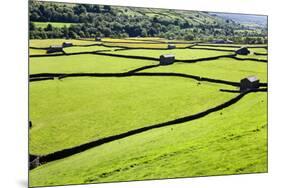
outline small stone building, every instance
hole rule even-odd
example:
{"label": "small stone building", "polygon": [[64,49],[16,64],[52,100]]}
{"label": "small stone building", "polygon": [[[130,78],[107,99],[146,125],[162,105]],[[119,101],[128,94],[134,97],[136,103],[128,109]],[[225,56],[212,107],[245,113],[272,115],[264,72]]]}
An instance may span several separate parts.
{"label": "small stone building", "polygon": [[232,41],[228,39],[226,40],[226,44],[233,44],[233,41]]}
{"label": "small stone building", "polygon": [[160,58],[160,64],[162,65],[166,65],[173,64],[173,63],[175,60],[175,56],[171,54],[163,54],[165,55],[161,55]]}
{"label": "small stone building", "polygon": [[212,41],[211,42],[211,43],[218,44],[232,44],[233,42],[233,41],[226,39],[228,40],[220,39],[216,39]]}
{"label": "small stone building", "polygon": [[48,50],[47,49],[47,53],[54,53],[59,52],[63,52],[63,47],[61,46],[50,46]]}
{"label": "small stone building", "polygon": [[175,49],[177,47],[173,44],[168,44],[168,49]]}
{"label": "small stone building", "polygon": [[248,55],[250,52],[247,47],[243,47],[237,50],[236,51],[235,53],[239,55]]}
{"label": "small stone building", "polygon": [[65,47],[70,47],[74,45],[70,42],[63,42],[62,46]]}
{"label": "small stone building", "polygon": [[101,38],[99,37],[95,37],[95,41],[101,41]]}
{"label": "small stone building", "polygon": [[225,40],[221,39],[218,39],[214,40],[210,43],[219,44],[225,44],[227,42]]}
{"label": "small stone building", "polygon": [[245,91],[253,89],[258,89],[259,87],[259,79],[255,76],[251,76],[247,77],[241,80],[240,83],[240,91],[244,92]]}

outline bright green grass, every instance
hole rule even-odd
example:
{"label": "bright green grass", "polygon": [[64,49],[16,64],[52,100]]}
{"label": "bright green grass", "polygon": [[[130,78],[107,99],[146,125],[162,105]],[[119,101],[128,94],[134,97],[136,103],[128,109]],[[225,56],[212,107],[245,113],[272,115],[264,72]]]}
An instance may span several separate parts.
{"label": "bright green grass", "polygon": [[47,50],[35,49],[31,49],[30,47],[29,51],[29,55],[37,55],[46,54],[47,52]]}
{"label": "bright green grass", "polygon": [[175,119],[184,116],[200,112],[209,108],[221,104],[237,94],[219,92],[219,88],[233,88],[222,85],[206,83],[197,86],[197,81],[189,79],[170,77],[130,77],[128,78],[70,78],[62,80],[47,81],[31,83],[30,88],[30,118],[33,123],[33,127],[30,133],[30,152],[33,154],[45,154],[74,146],[108,136],[122,133],[134,129]]}
{"label": "bright green grass", "polygon": [[267,49],[263,48],[248,48],[250,52],[254,52],[263,53],[267,53]]}
{"label": "bright green grass", "polygon": [[158,61],[139,60],[124,58],[104,56],[86,54],[84,55],[76,55],[66,56],[50,57],[30,58],[30,74],[41,73],[79,73],[83,72],[106,73],[115,73],[120,72],[118,73],[124,72],[144,66],[149,65],[158,64]]}
{"label": "bright green grass", "polygon": [[262,60],[267,60],[267,55],[256,55],[252,53],[251,53],[247,55],[238,55],[236,56],[243,59],[252,58]]}
{"label": "bright green grass", "polygon": [[72,25],[76,25],[78,23],[71,23],[55,22],[32,22],[34,23],[36,27],[41,28],[46,28],[48,24],[50,24],[54,27],[59,28],[63,28],[64,26],[69,27]]}
{"label": "bright green grass", "polygon": [[194,59],[211,57],[218,56],[222,55],[233,54],[232,52],[222,52],[206,50],[198,50],[186,49],[182,49],[162,50],[141,50],[137,49],[135,50],[130,50],[111,52],[105,52],[108,53],[117,54],[142,56],[159,58],[161,54],[171,54],[175,55],[175,58],[181,60],[190,59]]}
{"label": "bright green grass", "polygon": [[73,46],[75,47],[70,47],[64,48],[64,51],[67,53],[85,52],[90,52],[102,50],[108,50],[121,49],[119,48],[106,47],[102,46],[97,46],[81,47],[77,47]]}
{"label": "bright green grass", "polygon": [[53,45],[62,45],[63,42],[70,42],[74,44],[75,45],[82,45],[97,44],[101,42],[89,41],[87,41],[71,39],[67,40],[69,39],[33,39],[29,41],[29,45],[32,47],[45,47],[45,48],[50,46]]}
{"label": "bright green grass", "polygon": [[[108,46],[116,46],[121,47],[138,48],[167,48],[168,46],[168,44],[162,43],[149,44],[139,43],[108,43],[104,42],[103,44],[104,44]],[[190,44],[175,44],[177,48],[178,47],[186,47],[192,45]]]}
{"label": "bright green grass", "polygon": [[224,50],[231,50],[235,51],[235,50],[239,49],[239,47],[233,48],[235,47],[223,47],[217,46],[213,45],[215,46],[194,46],[191,48],[196,48],[194,49],[198,48],[202,49],[200,48],[214,49],[214,50],[218,49],[221,50],[219,49]]}
{"label": "bright green grass", "polygon": [[171,65],[167,66],[162,66],[142,71],[145,72],[173,72],[190,74],[199,76],[225,80],[240,82],[241,79],[248,76],[255,75],[263,82],[267,82],[267,65],[268,64],[254,61],[244,61],[236,60],[228,58],[223,58],[216,60],[206,61],[195,63],[175,63]]}
{"label": "bright green grass", "polygon": [[246,96],[234,105],[200,119],[164,128],[156,129],[133,136],[129,137],[94,148],[73,156],[38,167],[30,172],[30,186],[40,186],[74,184],[119,181],[183,177],[204,176],[213,175],[267,172],[267,94],[263,93],[253,93]]}

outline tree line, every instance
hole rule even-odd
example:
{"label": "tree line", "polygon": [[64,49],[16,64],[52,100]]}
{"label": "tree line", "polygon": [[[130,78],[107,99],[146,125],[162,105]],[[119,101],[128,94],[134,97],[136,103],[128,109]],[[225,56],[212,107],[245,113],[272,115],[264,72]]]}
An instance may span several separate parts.
{"label": "tree line", "polygon": [[[241,43],[266,43],[267,41],[265,31],[259,33],[254,31],[245,33],[246,32],[236,32],[234,31],[243,29],[243,27],[228,20],[224,22],[206,23],[195,25],[187,20],[179,18],[170,18],[160,14],[152,17],[145,14],[135,15],[130,15],[129,10],[125,7],[114,7],[107,5],[73,4],[67,4],[48,2],[30,1],[30,12],[29,10],[30,24],[29,26],[31,39],[64,38],[74,38],[109,37],[115,38],[132,37],[158,37],[189,40],[211,40],[219,38],[229,39]],[[53,25],[49,24],[44,28],[38,27],[32,22],[55,22],[72,23],[69,28],[65,26],[61,28],[53,27]]]}

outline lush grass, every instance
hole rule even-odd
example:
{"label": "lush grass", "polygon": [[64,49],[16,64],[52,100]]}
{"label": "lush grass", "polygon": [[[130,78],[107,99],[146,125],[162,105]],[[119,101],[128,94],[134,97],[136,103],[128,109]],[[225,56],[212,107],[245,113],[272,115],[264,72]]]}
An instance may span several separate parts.
{"label": "lush grass", "polygon": [[239,82],[243,78],[248,76],[255,75],[259,77],[262,82],[267,82],[267,65],[268,64],[254,61],[244,61],[236,60],[228,58],[224,58],[216,60],[206,61],[195,63],[175,63],[171,65],[167,66],[162,66],[142,71],[145,72],[175,72],[182,73],[191,74],[199,76],[219,79]]}
{"label": "lush grass", "polygon": [[[67,158],[43,165],[30,171],[30,186],[39,186],[120,181],[213,175],[262,172],[267,172],[267,93],[253,93],[246,96],[236,104],[225,109],[197,120],[149,131],[100,146]],[[30,116],[33,126],[30,130],[30,154],[44,154],[71,147],[112,135],[196,113],[218,105],[238,94],[219,92],[219,89],[237,89],[226,85],[203,82],[199,85],[197,81],[185,78],[160,77],[95,78],[71,78],[30,83]],[[94,72],[99,73],[124,72],[147,65],[157,64],[160,62],[94,55],[77,55],[73,56],[46,57],[42,58],[30,58],[30,74],[59,72],[66,73]],[[239,82],[241,78],[251,75],[257,75],[262,82],[267,82],[267,64],[254,61],[241,61],[227,58],[195,63],[174,63],[173,65],[156,67],[142,72],[176,72]],[[175,54],[177,59],[192,59],[229,54],[228,52],[221,52],[206,50],[176,49],[174,50],[133,50],[110,52],[110,53],[158,57],[162,54]],[[48,40],[31,40],[31,46],[46,47],[53,45],[59,45],[66,40],[62,39],[52,39]],[[107,49],[114,49],[98,46],[91,47],[75,47],[65,48],[66,52],[93,51]],[[67,40],[76,44],[93,44],[98,42],[93,41]],[[250,48],[251,52],[266,53],[264,48]],[[30,54],[44,54],[45,50],[38,50],[30,49]],[[147,44],[126,44],[116,43],[120,45],[138,45],[142,47],[152,47]],[[110,41],[135,41],[128,39],[104,39]],[[143,40],[166,40],[158,38],[139,38]],[[167,44],[151,44],[156,47],[167,47]],[[235,49],[228,46],[221,47],[215,46],[210,48]],[[244,58],[255,57],[263,58],[267,56],[257,56],[250,54]]]}
{"label": "lush grass", "polygon": [[142,56],[159,58],[161,54],[171,54],[175,55],[175,58],[181,60],[190,59],[194,59],[210,57],[218,56],[222,55],[233,54],[232,52],[222,52],[206,50],[199,50],[185,49],[181,49],[161,50],[142,50],[136,49],[134,50],[130,50],[111,52],[105,52],[108,53],[116,54],[131,55],[135,55]]}
{"label": "lush grass", "polygon": [[69,27],[72,25],[78,24],[76,23],[71,23],[55,22],[32,22],[34,23],[36,27],[41,28],[46,28],[48,24],[50,24],[54,27],[59,28],[63,28],[64,26]]}
{"label": "lush grass", "polygon": [[234,51],[240,48],[238,47],[233,48],[235,47],[222,47],[213,45],[211,46],[207,46],[203,45],[201,46],[199,45],[197,46],[198,45],[194,46],[191,48],[196,48],[194,49],[198,48],[202,49],[200,48],[214,49],[214,50],[218,49],[221,50],[219,49],[224,50],[232,50]]}
{"label": "lush grass", "polygon": [[84,55],[76,55],[66,56],[50,57],[30,58],[30,74],[43,73],[79,73],[83,72],[106,73],[115,73],[119,72],[120,73],[124,72],[144,66],[156,64],[160,63],[156,61],[140,60],[124,58],[104,56],[96,55],[86,54]]}
{"label": "lush grass", "polygon": [[30,172],[30,182],[31,186],[40,186],[72,184],[137,180],[167,178],[200,176],[230,174],[237,174],[263,172],[267,172],[267,95],[264,93],[254,93],[246,96],[237,103],[230,107],[197,120],[164,128],[156,129],[97,147],[76,155],[41,166],[35,169]]}
{"label": "lush grass", "polygon": [[251,52],[263,53],[267,53],[268,52],[267,49],[263,48],[248,48],[250,51]]}
{"label": "lush grass", "polygon": [[64,48],[64,51],[67,53],[85,52],[90,52],[102,50],[108,50],[121,49],[119,48],[107,47],[101,46],[97,46],[81,47],[77,47],[73,46],[75,47],[70,47]]}
{"label": "lush grass", "polygon": [[45,48],[50,46],[51,45],[62,45],[63,42],[71,42],[75,45],[81,45],[96,44],[101,42],[89,41],[79,40],[71,39],[67,40],[69,39],[34,39],[29,41],[29,45],[32,47],[45,47]]}
{"label": "lush grass", "polygon": [[[135,43],[108,43],[104,42],[105,45],[110,46],[126,47],[135,48],[167,48],[168,46],[168,44],[162,43],[149,44],[139,43],[141,44]],[[176,44],[176,47],[186,47],[192,45],[190,44]]]}
{"label": "lush grass", "polygon": [[128,78],[70,78],[63,80],[37,82],[30,84],[30,117],[34,125],[30,133],[30,152],[34,154],[45,154],[108,136],[113,135],[137,128],[163,122],[202,111],[219,104],[231,98],[236,94],[219,92],[219,89],[224,86],[206,83],[197,86],[197,82],[189,79],[182,78],[160,77],[130,77]]}
{"label": "lush grass", "polygon": [[35,49],[31,49],[30,47],[29,51],[29,55],[33,55],[46,54],[47,52],[47,50]]}
{"label": "lush grass", "polygon": [[247,55],[238,55],[236,56],[243,59],[252,58],[262,60],[267,60],[267,55],[256,55],[252,53],[251,53]]}

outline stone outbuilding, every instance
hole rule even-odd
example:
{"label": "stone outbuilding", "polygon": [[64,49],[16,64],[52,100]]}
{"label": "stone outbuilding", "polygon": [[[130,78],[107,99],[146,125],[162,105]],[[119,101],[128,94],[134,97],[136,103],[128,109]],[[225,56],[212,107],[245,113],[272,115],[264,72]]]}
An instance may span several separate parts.
{"label": "stone outbuilding", "polygon": [[101,41],[101,37],[95,37],[95,41]]}
{"label": "stone outbuilding", "polygon": [[173,63],[175,60],[175,56],[171,54],[163,54],[165,55],[161,55],[160,58],[160,65],[166,65],[173,64]]}
{"label": "stone outbuilding", "polygon": [[69,47],[73,46],[73,43],[69,42],[63,42],[62,46],[65,47]]}
{"label": "stone outbuilding", "polygon": [[243,47],[235,51],[236,54],[241,55],[248,55],[250,52],[247,47]]}
{"label": "stone outbuilding", "polygon": [[47,53],[54,53],[59,52],[63,52],[63,46],[56,46],[53,45],[52,47],[51,45],[47,51]]}
{"label": "stone outbuilding", "polygon": [[248,90],[257,89],[259,88],[259,79],[255,76],[250,76],[248,77],[247,77],[241,80],[240,83],[240,91],[243,92]]}
{"label": "stone outbuilding", "polygon": [[175,49],[176,47],[176,45],[174,44],[168,44],[168,49]]}
{"label": "stone outbuilding", "polygon": [[233,44],[233,41],[226,39],[228,40],[220,39],[216,39],[212,41],[211,42],[211,43],[218,44]]}

